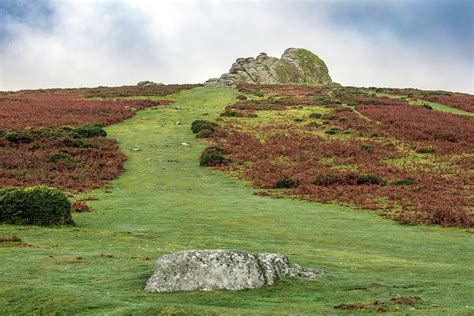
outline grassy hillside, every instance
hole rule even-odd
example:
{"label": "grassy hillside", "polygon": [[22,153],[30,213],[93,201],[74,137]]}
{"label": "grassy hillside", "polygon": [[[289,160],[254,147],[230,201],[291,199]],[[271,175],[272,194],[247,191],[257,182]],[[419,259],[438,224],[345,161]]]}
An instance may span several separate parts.
{"label": "grassy hillside", "polygon": [[[367,307],[366,311],[375,311],[382,306],[392,312],[401,311],[412,314],[474,314],[472,299],[473,283],[474,235],[461,229],[420,226],[404,226],[368,213],[337,206],[258,196],[245,184],[220,172],[198,167],[198,157],[204,146],[198,143],[189,128],[192,121],[200,118],[215,119],[238,94],[235,90],[221,88],[197,88],[179,93],[176,104],[140,111],[131,119],[108,128],[109,135],[117,139],[122,150],[129,158],[125,165],[126,172],[108,188],[91,192],[88,196],[99,199],[89,202],[94,212],[75,214],[76,228],[49,228],[0,225],[0,235],[15,233],[31,247],[0,247],[0,314],[221,314],[303,314],[348,312],[333,307],[340,304],[367,303],[376,300],[392,303]],[[290,260],[307,267],[322,268],[326,274],[315,280],[285,280],[270,288],[236,292],[145,294],[143,290],[145,282],[152,272],[154,260],[161,255],[175,251],[195,248],[236,248],[254,251],[280,252],[289,256]],[[396,304],[397,296],[419,296],[422,302],[416,305]]]}

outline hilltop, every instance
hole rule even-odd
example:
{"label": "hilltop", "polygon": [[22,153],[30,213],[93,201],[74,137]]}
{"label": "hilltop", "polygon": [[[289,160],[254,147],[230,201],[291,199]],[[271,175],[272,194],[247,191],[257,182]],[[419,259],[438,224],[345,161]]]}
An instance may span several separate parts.
{"label": "hilltop", "polygon": [[329,76],[328,69],[324,61],[315,54],[308,50],[301,48],[288,48],[283,54],[280,59],[269,56],[265,53],[261,53],[255,58],[251,57],[245,58],[238,58],[227,73],[222,74],[219,78],[213,78],[206,81],[205,85],[232,86],[243,83],[258,84],[276,84],[303,83],[311,85],[323,85],[332,83],[331,77]]}

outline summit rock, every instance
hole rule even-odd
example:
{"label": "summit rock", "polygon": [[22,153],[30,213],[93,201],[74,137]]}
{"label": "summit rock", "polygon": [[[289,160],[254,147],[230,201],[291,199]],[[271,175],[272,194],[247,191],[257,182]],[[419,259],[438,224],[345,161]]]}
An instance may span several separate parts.
{"label": "summit rock", "polygon": [[302,48],[288,48],[283,54],[280,59],[269,56],[265,53],[260,53],[257,57],[239,58],[233,63],[228,73],[223,74],[220,78],[213,78],[205,82],[205,85],[235,86],[241,83],[260,84],[276,84],[303,83],[313,85],[324,85],[333,83],[329,75],[328,69],[324,61],[310,51]]}

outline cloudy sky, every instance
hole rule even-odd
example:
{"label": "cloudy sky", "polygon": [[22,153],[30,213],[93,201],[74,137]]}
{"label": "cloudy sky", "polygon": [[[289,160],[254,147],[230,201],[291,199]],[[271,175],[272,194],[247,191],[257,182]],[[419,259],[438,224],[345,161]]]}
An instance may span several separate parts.
{"label": "cloudy sky", "polygon": [[228,71],[233,61],[239,57],[255,56],[262,51],[279,58],[287,47],[304,47],[314,52],[327,62],[333,80],[345,85],[367,86],[414,87],[425,89],[441,89],[474,93],[474,67],[473,0],[336,1],[143,1],[137,0],[87,1],[0,0],[0,90],[14,90],[30,88],[67,87],[134,84],[142,79],[166,83],[198,83]]}

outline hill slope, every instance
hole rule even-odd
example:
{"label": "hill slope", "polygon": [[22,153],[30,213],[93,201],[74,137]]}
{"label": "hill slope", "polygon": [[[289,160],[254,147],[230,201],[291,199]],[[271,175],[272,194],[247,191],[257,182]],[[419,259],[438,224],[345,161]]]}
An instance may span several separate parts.
{"label": "hill slope", "polygon": [[[131,119],[108,128],[109,135],[116,138],[121,148],[128,157],[123,175],[112,183],[111,189],[94,191],[87,195],[96,197],[99,201],[90,202],[94,210],[89,213],[75,214],[76,228],[47,228],[0,225],[0,236],[16,232],[23,241],[34,246],[29,248],[0,247],[0,285],[0,314],[48,314],[52,313],[111,314],[201,313],[212,314],[282,314],[287,313],[318,314],[348,313],[343,309],[334,309],[341,304],[360,303],[361,308],[371,312],[383,307],[390,311],[431,314],[473,313],[471,294],[474,289],[471,266],[474,250],[474,236],[459,229],[421,226],[403,226],[368,213],[337,206],[257,196],[254,190],[220,172],[198,167],[198,157],[204,146],[197,142],[189,127],[193,120],[203,118],[214,120],[238,94],[233,89],[198,88],[180,93],[172,106],[140,111]],[[153,272],[153,260],[162,254],[189,248],[239,248],[255,251],[283,252],[294,262],[323,269],[327,273],[316,281],[292,280],[280,282],[274,287],[251,291],[195,293],[180,293],[168,295],[143,293],[144,282]],[[420,296],[421,301],[412,306],[400,303],[406,297]],[[383,300],[384,305],[372,306],[370,300]]]}

